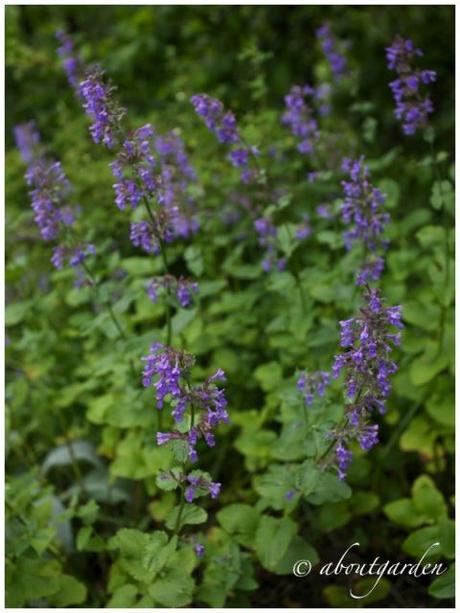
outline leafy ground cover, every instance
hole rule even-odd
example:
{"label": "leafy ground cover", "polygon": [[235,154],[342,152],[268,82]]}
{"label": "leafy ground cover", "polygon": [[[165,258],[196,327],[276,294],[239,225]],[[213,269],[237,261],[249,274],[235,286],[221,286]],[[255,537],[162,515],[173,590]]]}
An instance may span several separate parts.
{"label": "leafy ground cover", "polygon": [[[6,187],[6,606],[173,607],[192,606],[229,607],[452,606],[453,592],[454,361],[453,12],[452,7],[6,7],[7,118]],[[376,558],[413,564],[435,543],[425,559],[449,569],[440,576],[385,575],[364,600],[349,595],[369,592],[376,578],[318,573],[324,562],[335,562],[357,541],[348,561],[363,564]],[[302,578],[292,574],[296,560],[310,560],[312,571]]]}

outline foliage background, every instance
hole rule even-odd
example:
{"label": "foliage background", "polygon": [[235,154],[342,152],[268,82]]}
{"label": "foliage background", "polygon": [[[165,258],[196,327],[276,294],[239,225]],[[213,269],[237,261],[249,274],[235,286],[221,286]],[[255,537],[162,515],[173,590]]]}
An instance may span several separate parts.
{"label": "foliage background", "polygon": [[[129,600],[112,601],[115,589],[108,581],[114,554],[106,544],[120,526],[150,531],[167,515],[171,500],[157,491],[154,475],[167,460],[154,444],[155,416],[151,393],[139,394],[126,358],[138,361],[154,338],[161,336],[164,312],[145,298],[143,285],[156,266],[133,249],[127,238],[127,220],[113,207],[108,155],[90,141],[85,118],[58,62],[54,33],[59,27],[70,31],[86,59],[104,64],[134,125],[149,121],[162,130],[179,128],[199,176],[206,223],[191,247],[174,250],[174,270],[198,276],[202,290],[198,308],[174,316],[175,339],[196,354],[204,375],[216,366],[226,369],[232,424],[221,432],[219,445],[203,457],[224,485],[221,500],[208,506],[210,521],[204,530],[212,540],[216,513],[224,504],[245,503],[280,512],[279,494],[261,485],[271,472],[306,456],[287,453],[296,444],[286,432],[293,415],[293,375],[297,367],[328,367],[338,342],[338,321],[349,316],[359,301],[351,282],[354,262],[342,255],[339,226],[318,234],[292,256],[308,299],[305,311],[289,274],[263,275],[258,264],[260,254],[255,243],[244,249],[235,246],[235,231],[224,229],[218,215],[232,205],[231,194],[238,185],[221,150],[195,116],[189,102],[190,95],[202,91],[223,99],[254,142],[273,143],[288,151],[286,163],[273,166],[274,178],[288,182],[292,194],[291,219],[341,194],[337,175],[314,187],[306,182],[306,160],[294,152],[291,136],[278,124],[284,97],[292,84],[321,80],[328,72],[314,30],[327,19],[338,37],[352,42],[347,56],[355,75],[335,95],[333,117],[325,121],[325,130],[341,132],[340,153],[365,153],[377,182],[389,196],[391,245],[382,289],[390,304],[402,303],[407,327],[379,448],[356,461],[350,476],[352,498],[314,506],[304,502],[294,514],[299,532],[324,560],[336,560],[353,539],[361,542],[363,560],[415,558],[427,540],[442,539],[444,561],[451,557],[453,474],[453,207],[452,188],[453,132],[454,8],[436,6],[386,7],[11,7],[6,8],[6,116],[7,472],[7,575],[9,606],[28,604],[130,606]],[[72,289],[71,274],[51,271],[49,247],[40,241],[29,207],[22,166],[12,138],[13,125],[34,118],[51,153],[62,161],[82,210],[79,224],[101,253],[97,266],[130,338],[119,342],[109,320],[94,310],[89,292]],[[424,64],[439,73],[433,89],[436,164],[423,137],[404,138],[394,117],[384,50],[396,33],[410,37],[425,51]],[[304,580],[273,574],[252,544],[240,540],[241,550],[254,553],[256,584],[243,586],[247,560],[241,552],[231,558],[236,580],[214,591],[226,594],[226,606],[350,606],[344,577],[332,581],[313,575]],[[403,577],[379,592],[380,606],[437,606],[448,593],[429,589],[429,580]],[[221,606],[209,585],[195,602]],[[83,478],[88,496],[77,495]]]}

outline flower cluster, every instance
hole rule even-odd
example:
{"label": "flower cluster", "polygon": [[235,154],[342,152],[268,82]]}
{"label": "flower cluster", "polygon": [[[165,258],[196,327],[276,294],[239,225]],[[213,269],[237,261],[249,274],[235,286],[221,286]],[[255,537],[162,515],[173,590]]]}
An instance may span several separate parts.
{"label": "flower cluster", "polygon": [[392,348],[400,344],[400,333],[389,331],[387,327],[403,328],[400,306],[384,307],[377,289],[368,288],[365,292],[364,297],[367,303],[358,316],[340,323],[341,329],[341,345],[346,351],[336,356],[332,369],[332,375],[335,379],[345,370],[346,395],[351,401],[347,407],[346,424],[331,433],[336,440],[336,453],[339,469],[339,477],[344,478],[348,464],[351,460],[351,453],[346,445],[352,440],[358,440],[360,447],[366,452],[378,442],[378,425],[369,423],[370,412],[376,410],[382,415],[386,410],[385,401],[391,390],[389,377],[397,371],[397,365],[389,357]]}
{"label": "flower cluster", "polygon": [[175,236],[186,238],[196,233],[199,228],[199,222],[194,201],[187,193],[188,188],[191,183],[196,181],[196,173],[189,162],[182,139],[172,131],[163,136],[159,136],[155,138],[154,146],[161,164],[161,188],[158,194],[158,202],[168,210],[174,210],[175,214],[172,217]]}
{"label": "flower cluster", "polygon": [[57,52],[62,60],[62,65],[67,76],[68,82],[79,95],[79,84],[84,73],[85,68],[83,62],[74,48],[74,44],[72,38],[65,32],[60,30],[56,32],[56,37],[61,46],[58,48]]}
{"label": "flower cluster", "polygon": [[79,93],[83,100],[83,106],[87,115],[94,121],[90,127],[90,132],[95,143],[102,143],[109,148],[113,148],[118,141],[118,136],[120,129],[120,123],[126,111],[117,103],[113,95],[115,88],[111,85],[104,82],[104,72],[101,68],[96,66],[88,70],[83,81],[79,84]]}
{"label": "flower cluster", "polygon": [[344,56],[340,53],[337,39],[334,37],[328,24],[323,24],[316,32],[316,36],[320,40],[322,49],[330,65],[334,78],[338,81],[346,74],[347,70],[346,60]]}
{"label": "flower cluster", "polygon": [[423,96],[420,90],[420,85],[428,85],[436,80],[437,76],[436,72],[432,70],[422,70],[413,67],[413,63],[416,57],[423,56],[423,52],[415,47],[411,40],[396,36],[391,46],[386,49],[388,69],[396,71],[398,78],[389,84],[396,104],[395,114],[398,120],[403,121],[403,132],[407,135],[414,135],[417,130],[426,126],[428,121],[428,117],[433,111],[433,104],[428,96]]}
{"label": "flower cluster", "polygon": [[[172,407],[172,415],[177,427],[169,432],[157,432],[157,444],[161,445],[178,441],[186,448],[188,460],[195,463],[198,458],[196,447],[199,440],[203,439],[210,448],[216,444],[213,431],[219,423],[228,423],[227,403],[223,389],[219,388],[215,383],[225,381],[225,374],[219,369],[202,383],[194,385],[190,382],[191,370],[195,359],[188,353],[171,348],[159,343],[155,343],[151,346],[149,355],[144,358],[145,363],[143,381],[145,387],[155,386],[158,409],[162,409],[166,398]],[[202,473],[192,472],[186,478],[185,498],[190,503],[196,495],[202,495],[206,492],[214,498],[219,494],[220,484],[203,478]],[[189,413],[189,421],[185,420],[187,409]]]}
{"label": "flower cluster", "polygon": [[259,174],[258,171],[250,168],[250,162],[251,156],[255,157],[259,155],[258,149],[253,146],[245,146],[238,130],[236,119],[232,111],[226,111],[222,102],[213,98],[206,94],[198,94],[191,97],[191,102],[197,114],[202,117],[207,127],[217,138],[221,143],[235,146],[229,155],[229,160],[234,167],[242,169],[241,174],[241,179],[243,183],[248,183],[257,178]]}
{"label": "flower cluster", "polygon": [[293,135],[300,138],[300,142],[297,146],[298,151],[303,154],[311,154],[314,150],[315,145],[319,138],[319,131],[318,124],[314,116],[314,108],[306,101],[315,95],[315,89],[309,85],[300,86],[295,84],[284,98],[287,109],[282,117],[282,122],[289,126]]}
{"label": "flower cluster", "polygon": [[149,283],[147,292],[150,299],[155,303],[158,301],[158,296],[160,291],[166,291],[166,293],[174,293],[181,307],[186,308],[192,304],[194,294],[198,294],[198,284],[182,277],[178,279],[171,275],[163,275],[165,276],[153,278]]}
{"label": "flower cluster", "polygon": [[[186,237],[198,230],[199,224],[194,212],[193,202],[187,199],[185,192],[190,181],[195,179],[195,174],[188,161],[182,140],[172,132],[165,137],[156,135],[154,129],[149,123],[127,135],[115,160],[111,165],[112,172],[117,181],[114,185],[116,206],[122,211],[129,207],[135,209],[141,202],[148,203],[150,217],[148,221],[133,222],[131,226],[130,237],[133,244],[149,253],[159,254],[161,242],[168,243],[179,237]],[[149,204],[154,198],[157,204],[153,214]]]}
{"label": "flower cluster", "polygon": [[326,387],[330,381],[330,373],[323,371],[319,371],[312,373],[302,372],[297,381],[297,387],[302,394],[307,405],[312,405],[315,395],[322,397],[324,394]]}
{"label": "flower cluster", "polygon": [[[48,159],[42,152],[40,146],[40,137],[33,122],[16,126],[15,135],[17,145],[23,159],[28,165],[25,175],[26,182],[30,188],[31,204],[34,214],[34,218],[43,239],[47,241],[53,241],[59,238],[65,239],[65,228],[74,225],[74,213],[68,202],[71,186],[59,162]],[[77,271],[77,286],[83,282],[84,276],[81,266],[87,255],[96,253],[94,245],[73,241],[72,245],[59,244],[54,248],[51,261],[54,266],[59,269],[63,268],[66,260]]]}
{"label": "flower cluster", "polygon": [[14,133],[16,144],[22,159],[26,164],[30,163],[36,157],[38,148],[40,143],[40,138],[34,122],[32,121],[15,126]]}
{"label": "flower cluster", "polygon": [[296,239],[301,240],[308,238],[311,234],[312,230],[311,229],[309,215],[306,213],[302,215],[302,220],[297,227],[295,235]]}
{"label": "flower cluster", "polygon": [[355,242],[360,241],[365,247],[365,258],[356,280],[357,285],[363,285],[369,281],[379,279],[383,271],[384,263],[383,258],[378,255],[377,251],[385,251],[388,245],[387,241],[382,238],[382,234],[386,225],[389,221],[389,214],[378,211],[385,200],[385,195],[370,183],[370,174],[368,169],[364,164],[364,158],[362,157],[356,160],[344,159],[342,163],[342,169],[349,174],[350,180],[342,182],[345,197],[341,209],[343,221],[353,227],[344,234],[345,247],[349,250]]}
{"label": "flower cluster", "polygon": [[260,217],[254,221],[254,226],[259,236],[259,245],[265,248],[266,252],[263,260],[262,261],[262,267],[265,272],[269,272],[273,269],[280,271],[284,270],[286,265],[286,259],[278,257],[277,238],[278,230],[272,221],[272,220],[266,217]]}

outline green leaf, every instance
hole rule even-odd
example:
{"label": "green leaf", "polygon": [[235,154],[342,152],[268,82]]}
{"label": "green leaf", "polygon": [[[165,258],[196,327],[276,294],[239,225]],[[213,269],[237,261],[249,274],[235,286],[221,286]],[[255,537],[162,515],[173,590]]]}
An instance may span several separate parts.
{"label": "green leaf", "polygon": [[442,599],[447,599],[455,597],[455,568],[452,564],[447,571],[443,574],[435,579],[430,585],[428,589],[428,593],[435,598]]}
{"label": "green leaf", "polygon": [[150,596],[158,603],[166,607],[183,607],[191,603],[195,585],[193,579],[187,573],[186,568],[181,567],[180,554],[176,560],[169,565],[165,570],[161,578],[156,579],[154,583],[148,589]]}
{"label": "green leaf", "polygon": [[288,518],[280,519],[265,515],[261,519],[258,526],[256,534],[256,552],[262,565],[269,570],[273,570],[276,565],[283,557],[292,539],[296,532],[296,524]]}
{"label": "green leaf", "polygon": [[225,531],[232,535],[238,543],[250,548],[254,547],[254,539],[260,518],[260,513],[252,506],[240,503],[236,503],[228,506],[221,510],[217,514],[217,519]]}
{"label": "green leaf", "polygon": [[135,585],[131,584],[126,584],[116,589],[111,598],[106,605],[107,608],[133,608],[135,604],[137,593],[138,595],[138,589]]}
{"label": "green leaf", "polygon": [[438,524],[439,530],[439,539],[442,552],[444,556],[450,559],[455,558],[455,522],[451,519],[445,518],[441,518]]}
{"label": "green leaf", "polygon": [[67,445],[62,445],[49,452],[42,465],[42,469],[45,475],[52,467],[60,466],[73,465],[74,459],[78,461],[85,461],[97,467],[103,466],[99,458],[93,445],[87,441],[80,440],[78,441],[72,441]]}
{"label": "green leaf", "polygon": [[[181,528],[185,525],[197,525],[206,522],[208,516],[205,510],[193,504],[187,504],[183,509],[178,527]],[[179,512],[179,508],[175,507],[168,516],[166,523],[166,527],[171,530],[175,528],[177,519]]]}
{"label": "green leaf", "polygon": [[425,559],[429,561],[440,558],[441,550],[439,544],[439,530],[437,526],[432,527],[426,527],[418,529],[407,537],[402,544],[403,551],[418,559],[426,553]]}
{"label": "green leaf", "polygon": [[421,475],[414,483],[412,489],[412,494],[415,508],[418,513],[422,514],[428,521],[435,522],[447,515],[447,508],[442,495],[437,489],[433,481],[427,475]]}
{"label": "green leaf", "polygon": [[64,575],[59,576],[59,589],[57,593],[53,594],[52,599],[53,605],[57,607],[68,607],[71,605],[75,605],[83,603],[86,599],[87,595],[87,589],[85,585],[70,575]]}
{"label": "green leaf", "polygon": [[156,485],[161,489],[165,491],[171,491],[179,487],[180,482],[183,476],[183,470],[177,467],[175,467],[167,471],[163,471],[159,473],[156,479]]}
{"label": "green leaf", "polygon": [[337,502],[349,498],[351,495],[351,490],[349,486],[338,478],[337,476],[326,472],[324,472],[319,474],[318,480],[313,491],[310,495],[306,496],[306,500],[312,504],[319,505],[328,502]]}
{"label": "green leaf", "polygon": [[260,365],[254,372],[254,378],[259,382],[261,386],[264,391],[270,391],[274,389],[278,386],[282,379],[282,370],[281,365],[277,362],[270,362]]}
{"label": "green leaf", "polygon": [[199,277],[203,274],[204,266],[203,258],[202,253],[200,248],[196,246],[190,245],[185,249],[184,254],[184,258],[190,271],[194,276]]}
{"label": "green leaf", "polygon": [[301,537],[297,535],[295,535],[289,544],[288,548],[281,559],[276,564],[273,568],[273,572],[279,575],[291,575],[293,571],[293,565],[298,560],[308,560],[313,567],[318,563],[319,559],[317,551]]}
{"label": "green leaf", "polygon": [[391,502],[384,506],[384,511],[388,518],[395,523],[409,528],[417,527],[425,523],[425,519],[423,515],[418,514],[415,506],[412,500],[408,498],[404,498]]}

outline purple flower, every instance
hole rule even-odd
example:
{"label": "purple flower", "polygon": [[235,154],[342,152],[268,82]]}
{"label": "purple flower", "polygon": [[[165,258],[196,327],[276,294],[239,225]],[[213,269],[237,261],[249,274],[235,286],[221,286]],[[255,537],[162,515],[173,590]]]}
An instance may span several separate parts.
{"label": "purple flower", "polygon": [[168,294],[175,294],[178,301],[181,307],[186,308],[192,304],[194,295],[198,293],[199,289],[197,283],[181,277],[178,279],[171,275],[165,275],[161,277],[155,277],[150,282],[147,291],[149,297],[155,304],[158,300],[159,290],[164,290]]}
{"label": "purple flower", "polygon": [[374,425],[364,426],[359,434],[358,439],[360,446],[364,451],[368,451],[374,446],[378,443],[378,436],[379,428],[378,424],[372,424]]}
{"label": "purple flower", "polygon": [[330,383],[330,376],[328,372],[322,371],[316,371],[318,372],[311,373],[303,372],[297,380],[297,387],[304,397],[306,405],[311,405],[315,395],[324,396],[326,386]]}
{"label": "purple flower", "polygon": [[104,72],[98,67],[94,67],[86,74],[84,79],[79,86],[79,92],[83,100],[83,106],[87,114],[93,122],[90,128],[90,132],[95,143],[102,143],[109,148],[113,148],[118,140],[118,133],[121,121],[126,111],[116,103],[113,96],[114,88],[104,82]]}
{"label": "purple flower", "polygon": [[291,131],[294,136],[299,137],[300,141],[297,147],[299,151],[304,154],[310,154],[314,151],[314,147],[319,137],[319,131],[317,122],[314,116],[314,111],[311,105],[307,104],[307,99],[314,96],[315,91],[311,86],[307,85],[302,86],[294,85],[284,99],[287,110],[285,112],[282,117],[282,122],[286,125],[290,126]]}
{"label": "purple flower", "polygon": [[348,320],[340,322],[342,330],[341,346],[347,350],[336,356],[331,375],[336,379],[343,369],[345,373],[346,396],[352,401],[347,405],[346,422],[341,428],[331,431],[330,435],[339,441],[336,451],[340,478],[345,478],[347,459],[352,457],[343,445],[343,441],[357,440],[364,451],[370,450],[378,441],[378,425],[369,423],[369,413],[375,409],[382,415],[385,411],[385,400],[391,391],[390,376],[397,371],[397,364],[388,358],[393,347],[399,345],[399,333],[394,333],[388,330],[388,326],[403,327],[401,320],[401,307],[385,307],[377,289],[368,288],[364,295],[367,305],[360,309],[360,315]]}
{"label": "purple flower", "polygon": [[194,550],[197,557],[203,557],[203,556],[205,553],[205,549],[204,545],[198,542],[197,541],[194,545]]}
{"label": "purple flower", "polygon": [[65,31],[56,31],[56,37],[61,45],[57,51],[62,60],[62,64],[67,76],[69,83],[79,95],[79,83],[84,72],[84,67],[83,62],[74,48],[74,44],[72,39]]}
{"label": "purple flower", "polygon": [[215,134],[219,142],[227,144],[235,144],[240,140],[235,117],[231,111],[225,111],[223,104],[218,100],[211,97],[206,94],[198,94],[191,97],[191,102],[197,114],[202,117],[208,129]]}
{"label": "purple flower", "polygon": [[431,70],[421,70],[414,67],[414,60],[423,55],[421,50],[415,48],[411,40],[396,36],[391,46],[386,49],[388,68],[397,72],[398,78],[389,84],[396,104],[395,115],[398,120],[402,121],[404,134],[409,135],[415,134],[418,130],[425,127],[428,122],[428,117],[433,111],[433,106],[431,100],[420,92],[420,85],[428,85],[436,80],[437,76],[436,72]]}
{"label": "purple flower", "polygon": [[269,217],[262,217],[254,220],[254,227],[259,236],[259,245],[265,248],[265,254],[262,263],[262,267],[265,272],[269,272],[274,269],[280,271],[284,270],[286,263],[285,258],[279,258],[277,241],[278,229]]}
{"label": "purple flower", "polygon": [[338,473],[339,479],[344,480],[349,466],[352,460],[352,452],[347,449],[343,443],[344,442],[339,442],[336,447],[335,450],[338,468]]}
{"label": "purple flower", "polygon": [[326,57],[330,65],[334,78],[338,81],[346,74],[347,70],[346,61],[345,57],[341,54],[338,48],[338,40],[334,37],[328,24],[323,24],[316,32],[316,36],[321,42],[321,46]]}
{"label": "purple flower", "polygon": [[14,130],[14,134],[17,146],[21,155],[22,160],[26,163],[30,163],[37,154],[37,148],[40,142],[40,138],[35,122],[31,121],[27,123],[15,126]]}
{"label": "purple flower", "polygon": [[217,482],[213,482],[206,473],[200,473],[196,471],[185,478],[190,484],[185,490],[185,498],[187,502],[191,503],[195,497],[202,496],[208,494],[214,499],[220,494],[221,484]]}
{"label": "purple flower", "polygon": [[350,250],[354,243],[359,242],[363,244],[367,254],[364,262],[357,275],[356,285],[363,285],[370,280],[378,280],[383,270],[384,262],[382,258],[375,255],[378,250],[384,251],[388,244],[381,236],[389,220],[389,215],[385,212],[380,212],[381,207],[385,201],[385,195],[371,184],[369,170],[364,164],[364,157],[354,160],[345,158],[342,163],[342,169],[349,174],[350,180],[342,182],[344,193],[344,198],[342,206],[342,220],[352,228],[344,233],[345,247]]}

